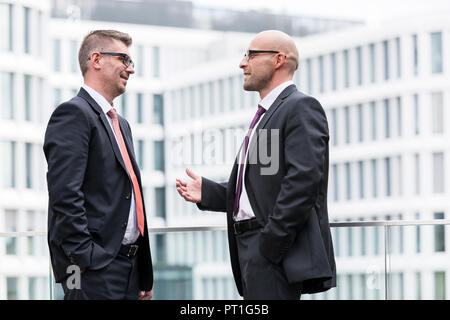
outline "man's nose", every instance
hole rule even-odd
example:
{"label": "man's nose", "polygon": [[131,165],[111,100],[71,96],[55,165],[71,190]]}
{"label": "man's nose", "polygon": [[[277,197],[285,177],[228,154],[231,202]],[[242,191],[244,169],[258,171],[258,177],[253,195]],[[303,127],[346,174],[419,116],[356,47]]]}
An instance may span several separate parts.
{"label": "man's nose", "polygon": [[134,67],[130,64],[127,68],[126,71],[130,74],[134,74],[135,72],[135,71]]}
{"label": "man's nose", "polygon": [[239,67],[243,69],[244,68],[248,65],[248,62],[246,58],[244,56],[240,62]]}

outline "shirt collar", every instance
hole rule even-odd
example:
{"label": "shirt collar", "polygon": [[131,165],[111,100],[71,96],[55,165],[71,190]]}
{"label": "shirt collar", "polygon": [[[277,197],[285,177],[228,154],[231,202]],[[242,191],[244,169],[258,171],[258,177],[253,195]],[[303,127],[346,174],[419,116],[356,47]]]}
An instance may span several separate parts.
{"label": "shirt collar", "polygon": [[109,104],[109,103],[103,96],[93,89],[86,84],[83,84],[82,86],[94,100],[102,109],[102,111],[106,114],[108,114],[106,113],[114,107]]}
{"label": "shirt collar", "polygon": [[260,105],[267,111],[274,102],[285,88],[295,83],[291,80],[290,80],[281,84],[275,88],[260,101],[259,104]]}

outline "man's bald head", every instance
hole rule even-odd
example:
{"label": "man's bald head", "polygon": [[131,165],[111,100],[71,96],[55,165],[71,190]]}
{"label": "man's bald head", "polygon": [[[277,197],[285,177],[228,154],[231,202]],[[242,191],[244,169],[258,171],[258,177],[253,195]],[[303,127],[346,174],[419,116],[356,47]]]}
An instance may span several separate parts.
{"label": "man's bald head", "polygon": [[257,49],[262,48],[274,50],[282,52],[286,55],[287,65],[291,74],[293,74],[298,67],[298,63],[299,57],[298,51],[294,41],[290,36],[285,33],[281,31],[275,30],[267,30],[257,34],[255,38],[251,41],[251,47]]}

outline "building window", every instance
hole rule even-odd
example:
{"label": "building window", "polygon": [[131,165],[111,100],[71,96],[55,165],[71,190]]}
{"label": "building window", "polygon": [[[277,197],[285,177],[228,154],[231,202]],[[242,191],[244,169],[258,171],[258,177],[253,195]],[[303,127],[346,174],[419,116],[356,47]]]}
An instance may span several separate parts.
{"label": "building window", "polygon": [[28,278],[28,299],[31,300],[36,300],[37,298],[37,278],[35,277],[32,277]]}
{"label": "building window", "polygon": [[422,279],[420,271],[415,273],[416,283],[416,300],[421,300],[422,298]]}
{"label": "building window", "polygon": [[77,73],[78,71],[78,45],[76,40],[70,40],[70,69],[72,73]]}
{"label": "building window", "polygon": [[372,195],[375,199],[378,195],[378,186],[377,179],[378,179],[377,161],[376,159],[372,159],[371,162],[372,180]]}
{"label": "building window", "polygon": [[61,72],[61,40],[59,39],[53,39],[53,68],[55,72]]}
{"label": "building window", "polygon": [[32,91],[32,77],[29,75],[24,75],[24,100],[25,116],[25,120],[27,121],[31,121],[31,111]]}
{"label": "building window", "polygon": [[363,106],[362,104],[358,104],[357,107],[358,126],[358,140],[359,142],[363,142],[364,136],[364,123],[363,110]]}
{"label": "building window", "polygon": [[431,33],[431,70],[433,74],[440,73],[444,72],[443,71],[442,38],[442,33],[440,32],[433,32],[435,33]]}
{"label": "building window", "polygon": [[377,120],[376,103],[375,101],[371,101],[370,104],[371,123],[371,139],[375,141],[377,137]]}
{"label": "building window", "polygon": [[159,188],[155,188],[155,216],[164,218],[165,220],[166,214],[166,204],[165,206],[166,201],[165,190],[166,192],[165,187],[157,187]]}
{"label": "building window", "polygon": [[446,282],[445,271],[436,271],[438,272],[434,272],[435,292],[435,300],[445,300],[446,298]]}
{"label": "building window", "polygon": [[388,80],[390,78],[390,74],[389,57],[389,43],[386,39],[384,42],[383,40],[383,46],[384,64],[384,80]]}
{"label": "building window", "polygon": [[339,177],[338,166],[337,164],[333,164],[333,182],[334,180],[333,186],[333,190],[334,200],[335,202],[339,201]]}
{"label": "building window", "polygon": [[401,78],[402,69],[401,62],[402,62],[401,57],[401,43],[400,38],[396,38],[395,40],[396,50],[396,55],[397,73],[397,78]]}
{"label": "building window", "polygon": [[144,50],[142,45],[137,45],[136,50],[136,62],[135,66],[136,68],[136,76],[141,77],[143,77],[143,73],[144,67],[143,69],[144,59]]}
{"label": "building window", "polygon": [[414,94],[413,98],[414,102],[414,133],[415,135],[419,135],[420,131],[420,123],[419,116],[420,118],[419,103],[419,98],[418,94]]}
{"label": "building window", "polygon": [[54,108],[56,108],[62,101],[62,92],[61,88],[54,88],[53,93],[53,100]]}
{"label": "building window", "polygon": [[235,77],[232,76],[228,78],[229,94],[229,109],[234,111],[235,107],[236,96],[235,91],[236,93],[235,86]]}
{"label": "building window", "polygon": [[[421,226],[416,226],[416,242],[415,251],[416,253],[420,253],[421,251]],[[418,213],[415,214],[415,219],[418,220],[420,220],[420,214]]]}
{"label": "building window", "polygon": [[186,101],[185,96],[186,98],[186,93],[187,89],[180,89],[180,101],[179,99],[180,105],[180,120],[186,120],[187,114],[186,105]]}
{"label": "building window", "polygon": [[[198,98],[199,112],[199,116],[202,117],[205,115],[205,100],[204,102],[205,94],[204,89],[205,85],[203,83],[199,85],[198,90]],[[245,105],[244,104],[242,101],[241,108]],[[243,92],[241,92],[241,97],[243,97]]]}
{"label": "building window", "polygon": [[313,88],[312,87],[312,63],[311,58],[309,58],[306,60],[306,64],[307,82],[307,91],[308,93],[312,93]]}
{"label": "building window", "polygon": [[215,91],[214,84],[211,80],[208,85],[209,89],[209,112],[212,116],[215,112]]}
{"label": "building window", "polygon": [[325,91],[324,68],[324,61],[323,56],[319,56],[318,60],[319,68],[319,92],[322,93]]}
{"label": "building window", "polygon": [[331,87],[333,91],[337,89],[337,74],[336,57],[336,53],[333,52],[330,56],[331,68]]}
{"label": "building window", "polygon": [[376,80],[376,60],[375,47],[375,43],[374,45],[373,43],[369,45],[370,64],[370,80],[373,84]]}
{"label": "building window", "polygon": [[338,124],[337,113],[337,109],[335,108],[333,109],[332,110],[332,120],[333,144],[335,147],[338,143]]}
{"label": "building window", "polygon": [[189,99],[188,108],[190,111],[190,115],[191,119],[197,118],[196,117],[196,112],[195,93],[195,88],[194,86],[190,86],[188,90]]}
{"label": "building window", "polygon": [[419,69],[418,63],[419,65],[418,54],[418,38],[416,34],[415,33],[412,37],[413,47],[413,75],[416,76],[417,76],[419,72],[418,67]]}
{"label": "building window", "polygon": [[362,85],[363,81],[363,70],[362,53],[362,49],[361,47],[357,47],[356,49],[357,63],[357,83],[358,85]]}
{"label": "building window", "polygon": [[391,179],[391,171],[392,173],[391,166],[391,159],[390,157],[386,157],[385,160],[385,174],[386,196],[389,197],[392,195],[391,184],[392,186]]}
{"label": "building window", "polygon": [[402,135],[402,115],[403,117],[402,110],[402,101],[401,97],[397,97],[396,99],[397,113],[397,134],[400,138]]}
{"label": "building window", "polygon": [[344,50],[343,52],[344,66],[344,86],[345,88],[349,88],[350,86],[350,69],[349,56],[349,52],[348,50]]}
{"label": "building window", "polygon": [[26,176],[25,187],[29,189],[31,189],[33,186],[33,145],[30,143],[25,143],[25,170]]}
{"label": "building window", "polygon": [[345,168],[346,186],[346,198],[347,200],[351,200],[352,187],[351,182],[352,182],[351,177],[351,166],[349,162],[345,163]]}
{"label": "building window", "polygon": [[416,153],[414,157],[415,169],[414,171],[415,175],[415,194],[420,194],[421,179],[420,176],[420,154],[418,153]]}
{"label": "building window", "polygon": [[348,144],[350,143],[350,125],[351,127],[350,118],[350,110],[349,106],[345,106],[344,109],[344,120],[345,126],[344,124],[345,136],[345,143]]}
{"label": "building window", "polygon": [[390,138],[391,136],[391,125],[390,107],[390,103],[389,99],[384,99],[384,105],[385,123],[385,138]]}
{"label": "building window", "polygon": [[159,78],[160,76],[160,48],[156,46],[154,46],[152,51],[153,53],[153,65],[152,63],[153,77],[155,78]]}
{"label": "building window", "polygon": [[1,95],[0,99],[1,103],[1,119],[12,120],[14,117],[14,74],[7,72],[1,72],[0,84],[1,86],[0,91],[1,89]]}
{"label": "building window", "polygon": [[142,93],[138,93],[136,94],[137,114],[137,123],[140,124],[144,123],[144,119],[143,100],[143,95]]}
{"label": "building window", "polygon": [[362,199],[363,199],[365,195],[364,184],[364,162],[362,161],[358,161],[359,180],[359,198]]}
{"label": "building window", "polygon": [[219,79],[218,82],[219,103],[219,113],[223,113],[225,110],[225,100],[224,83],[223,79]]}
{"label": "building window", "polygon": [[144,170],[145,156],[145,144],[144,140],[140,139],[138,139],[137,142],[137,161],[138,165],[140,168],[140,170]]}
{"label": "building window", "polygon": [[436,193],[444,193],[445,191],[445,187],[444,160],[444,153],[442,152],[437,152],[433,153],[433,192]]}
{"label": "building window", "polygon": [[444,119],[443,100],[443,96],[442,92],[434,92],[431,94],[432,116],[432,132],[435,134],[440,134],[444,132]]}
{"label": "building window", "polygon": [[0,51],[13,51],[13,8],[11,4],[0,3]]}
{"label": "building window", "polygon": [[[18,214],[16,210],[5,210],[4,215],[5,213],[5,231],[8,232],[17,232],[18,227],[17,216]],[[5,251],[6,255],[17,255],[18,253],[17,242],[17,238],[15,237],[8,237],[10,238],[5,238]]]}
{"label": "building window", "polygon": [[3,163],[2,167],[3,171],[3,186],[6,188],[16,188],[16,142],[11,141],[9,142],[5,142],[1,143],[2,149],[2,155]]}
{"label": "building window", "polygon": [[6,277],[7,294],[6,299],[9,300],[18,300],[18,278],[16,277]]}
{"label": "building window", "polygon": [[28,54],[31,53],[31,9],[27,7],[24,7],[24,34],[24,52]]}
{"label": "building window", "polygon": [[[435,225],[434,228],[434,251],[437,252],[445,252],[445,225]],[[434,219],[444,219],[444,213],[442,212],[438,212],[434,213]]]}
{"label": "building window", "polygon": [[165,158],[164,153],[164,141],[154,141],[154,170],[163,171],[164,173],[165,169],[164,158]]}
{"label": "building window", "polygon": [[[153,97],[153,123],[163,125],[164,121],[164,117],[163,110],[164,112],[163,103],[163,95],[161,94],[154,94]],[[191,90],[191,94],[192,96],[192,92]]]}

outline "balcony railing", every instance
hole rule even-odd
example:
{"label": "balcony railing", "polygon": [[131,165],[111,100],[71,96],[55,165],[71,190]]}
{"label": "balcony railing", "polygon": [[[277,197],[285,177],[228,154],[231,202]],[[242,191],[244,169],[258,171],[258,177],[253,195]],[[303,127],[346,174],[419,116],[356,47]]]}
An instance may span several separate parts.
{"label": "balcony railing", "polygon": [[[337,287],[323,293],[312,295],[303,295],[301,299],[450,299],[446,284],[450,267],[450,237],[446,236],[450,225],[450,220],[399,220],[332,222],[331,225],[337,265]],[[241,299],[235,290],[229,260],[225,225],[217,226],[182,226],[150,228],[151,242],[155,276],[155,299]],[[54,282],[46,241],[46,232],[31,231],[27,232],[0,232],[0,299],[62,299],[62,290],[60,286]]]}

